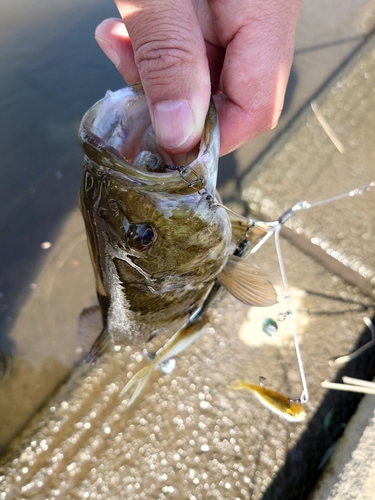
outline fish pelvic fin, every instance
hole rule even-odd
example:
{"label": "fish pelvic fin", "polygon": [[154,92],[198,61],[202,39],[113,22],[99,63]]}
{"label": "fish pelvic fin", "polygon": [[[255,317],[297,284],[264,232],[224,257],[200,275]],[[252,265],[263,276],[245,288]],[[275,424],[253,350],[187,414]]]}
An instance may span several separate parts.
{"label": "fish pelvic fin", "polygon": [[136,388],[132,396],[128,401],[127,406],[131,406],[141,392],[146,384],[153,369],[156,365],[152,362],[150,365],[146,366],[133,375],[133,376],[128,382],[122,390],[119,395],[120,398],[125,394],[136,384],[137,384]]}
{"label": "fish pelvic fin", "polygon": [[265,307],[277,303],[277,294],[272,284],[268,279],[265,274],[252,264],[244,259],[234,255],[231,255],[222,271],[217,276],[221,284],[235,297],[242,302],[249,305]]}
{"label": "fish pelvic fin", "polygon": [[205,332],[208,323],[210,319],[208,315],[206,314],[190,323],[186,324],[171,337],[157,352],[152,362],[147,366],[141,369],[136,373],[133,376],[125,386],[118,396],[121,397],[125,394],[136,384],[136,388],[132,396],[128,402],[129,407],[136,399],[148,381],[150,375],[154,368],[164,362],[180,353]]}

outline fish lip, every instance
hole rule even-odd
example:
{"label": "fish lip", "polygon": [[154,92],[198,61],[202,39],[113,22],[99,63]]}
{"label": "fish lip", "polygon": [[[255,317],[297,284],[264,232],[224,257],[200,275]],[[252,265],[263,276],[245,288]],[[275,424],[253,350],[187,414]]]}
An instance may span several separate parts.
{"label": "fish lip", "polygon": [[[144,92],[142,86],[137,84],[112,93],[107,93],[105,97],[92,106],[85,114],[80,125],[78,135],[79,141],[87,156],[105,169],[107,174],[113,177],[117,175],[122,182],[126,180],[139,185],[143,189],[158,192],[193,192],[206,187],[206,183],[216,186],[217,165],[211,166],[212,158],[218,157],[219,139],[218,120],[213,102],[211,102],[197,156],[187,167],[191,169],[196,168],[202,175],[204,182],[198,185],[191,185],[184,179],[179,171],[155,172],[143,170],[136,167],[115,147],[108,143],[111,138],[111,124],[102,127],[101,121],[105,121],[100,114],[105,115],[104,110],[107,103],[112,97],[116,103],[123,97],[123,101],[127,103],[124,107],[124,116],[133,104],[139,107],[142,115],[142,122],[139,128],[147,130],[146,122],[151,126],[151,121]],[[117,116],[116,123],[126,131],[126,127],[131,127],[122,116]],[[113,133],[115,142],[118,137]]]}

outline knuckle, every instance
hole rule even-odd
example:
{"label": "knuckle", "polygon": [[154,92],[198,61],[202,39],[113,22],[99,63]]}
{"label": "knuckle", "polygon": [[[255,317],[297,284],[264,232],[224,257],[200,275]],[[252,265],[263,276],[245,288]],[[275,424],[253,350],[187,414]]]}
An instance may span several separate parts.
{"label": "knuckle", "polygon": [[191,78],[191,72],[202,59],[202,53],[206,53],[203,37],[199,26],[190,26],[186,19],[186,9],[178,9],[174,7],[170,9],[161,8],[168,0],[158,2],[147,2],[148,7],[129,23],[129,31],[133,46],[135,62],[140,74],[141,81],[154,85],[160,85],[168,83],[168,77],[180,82],[185,78]]}
{"label": "knuckle", "polygon": [[135,56],[137,65],[141,74],[146,75],[148,80],[161,80],[165,81],[166,75],[171,76],[183,76],[194,63],[194,56],[190,51],[184,48],[184,43],[180,40],[174,42],[169,37],[168,41],[164,40],[147,42],[139,46]]}
{"label": "knuckle", "polygon": [[247,104],[247,108],[246,112],[248,120],[256,123],[256,127],[259,133],[266,131],[273,128],[277,125],[283,106],[283,95],[276,84],[270,86],[266,85],[261,85],[261,90],[252,94],[252,99]]}
{"label": "knuckle", "polygon": [[275,128],[278,122],[282,110],[276,110],[274,103],[264,103],[257,106],[249,106],[245,113],[245,120],[249,135],[256,136],[268,130]]}
{"label": "knuckle", "polygon": [[259,118],[259,133],[275,128],[278,122],[281,111],[282,110],[279,111],[275,110],[274,106],[269,105],[264,107]]}

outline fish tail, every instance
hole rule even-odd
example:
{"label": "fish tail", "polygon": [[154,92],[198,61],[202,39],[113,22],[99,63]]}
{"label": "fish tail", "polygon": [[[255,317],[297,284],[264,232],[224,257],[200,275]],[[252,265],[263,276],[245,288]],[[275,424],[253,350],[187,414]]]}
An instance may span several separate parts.
{"label": "fish tail", "polygon": [[122,390],[119,395],[120,398],[129,391],[133,385],[137,384],[136,388],[132,396],[129,400],[127,404],[129,406],[134,402],[144,387],[147,382],[150,375],[155,365],[151,364],[141,369],[136,373],[132,377]]}
{"label": "fish tail", "polygon": [[109,350],[112,344],[112,339],[105,327],[95,341],[89,353],[85,359],[87,363],[95,363],[99,357]]}

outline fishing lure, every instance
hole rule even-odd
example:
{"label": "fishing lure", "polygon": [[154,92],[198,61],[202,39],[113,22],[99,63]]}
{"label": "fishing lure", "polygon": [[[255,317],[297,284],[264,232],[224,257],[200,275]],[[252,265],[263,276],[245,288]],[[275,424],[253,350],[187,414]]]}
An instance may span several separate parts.
{"label": "fishing lure", "polygon": [[231,386],[227,386],[228,389],[233,390],[250,390],[255,396],[266,408],[290,422],[299,422],[303,421],[306,415],[305,411],[299,399],[292,399],[272,389],[265,387],[263,382],[264,378],[260,377],[259,385],[248,383],[243,380],[237,381],[237,385]]}

